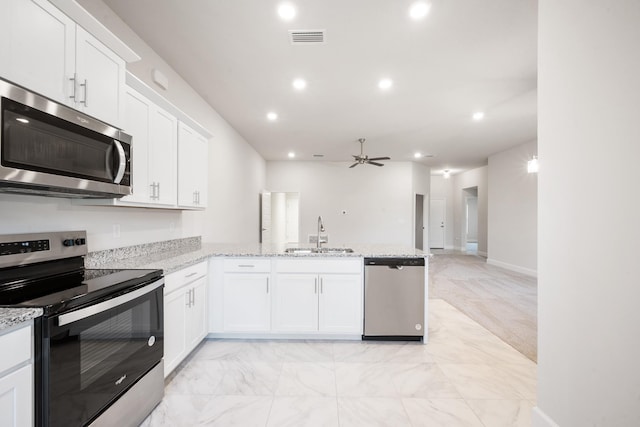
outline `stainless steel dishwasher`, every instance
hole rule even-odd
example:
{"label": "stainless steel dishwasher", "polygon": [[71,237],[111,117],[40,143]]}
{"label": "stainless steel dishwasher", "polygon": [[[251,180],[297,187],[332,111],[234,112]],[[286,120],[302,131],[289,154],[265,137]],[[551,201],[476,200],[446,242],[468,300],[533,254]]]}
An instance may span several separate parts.
{"label": "stainless steel dishwasher", "polygon": [[366,340],[422,340],[424,336],[425,308],[425,260],[422,256],[411,258],[364,258],[365,282],[364,311],[364,333],[362,338]]}

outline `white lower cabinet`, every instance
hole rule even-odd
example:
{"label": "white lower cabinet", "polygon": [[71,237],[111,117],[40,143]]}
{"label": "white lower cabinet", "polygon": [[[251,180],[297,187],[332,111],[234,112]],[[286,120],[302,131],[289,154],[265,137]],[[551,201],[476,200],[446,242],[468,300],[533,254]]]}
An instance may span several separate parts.
{"label": "white lower cabinet", "polygon": [[283,273],[277,275],[274,307],[275,319],[274,328],[276,332],[313,332],[338,333],[362,333],[363,322],[362,317],[362,282],[360,274],[289,274]]}
{"label": "white lower cabinet", "polygon": [[210,332],[214,337],[227,338],[303,337],[311,339],[342,336],[350,338],[362,335],[363,329],[363,260],[359,257],[328,258],[322,257],[277,257],[257,257],[217,258],[211,260],[210,305]]}
{"label": "white lower cabinet", "polygon": [[164,312],[164,361],[165,377],[174,370],[185,357],[203,340],[207,333],[206,305],[207,299],[207,263],[203,262],[165,276]]}
{"label": "white lower cabinet", "polygon": [[224,264],[223,287],[223,331],[228,332],[268,332],[271,327],[271,306],[270,259],[225,259]]}
{"label": "white lower cabinet", "polygon": [[318,276],[313,274],[278,274],[276,278],[276,286],[274,306],[274,314],[275,318],[274,329],[277,332],[308,332],[317,331],[318,327]]}
{"label": "white lower cabinet", "polygon": [[3,350],[0,354],[0,372],[4,373],[0,378],[0,426],[15,427],[29,426],[33,425],[33,415],[34,411],[33,400],[33,384],[32,343],[32,329],[29,322],[28,326],[10,331],[0,336],[0,346]]}

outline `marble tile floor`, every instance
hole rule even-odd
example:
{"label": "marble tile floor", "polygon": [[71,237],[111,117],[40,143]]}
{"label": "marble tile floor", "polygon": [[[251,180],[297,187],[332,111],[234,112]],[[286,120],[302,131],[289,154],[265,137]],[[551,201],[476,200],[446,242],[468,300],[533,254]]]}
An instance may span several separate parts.
{"label": "marble tile floor", "polygon": [[536,401],[536,364],[442,299],[431,299],[429,303],[429,341],[426,345],[402,342],[224,340],[207,340],[167,379],[164,399],[144,422],[142,427],[169,426],[296,426],[384,426],[475,427],[530,426],[530,413]]}

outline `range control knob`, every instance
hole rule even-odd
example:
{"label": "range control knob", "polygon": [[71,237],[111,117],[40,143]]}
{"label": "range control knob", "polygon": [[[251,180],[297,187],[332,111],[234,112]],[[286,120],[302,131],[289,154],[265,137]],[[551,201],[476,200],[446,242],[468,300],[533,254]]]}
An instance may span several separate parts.
{"label": "range control knob", "polygon": [[86,243],[86,239],[82,238],[76,238],[75,241],[75,245],[85,245]]}
{"label": "range control knob", "polygon": [[75,244],[75,243],[74,239],[66,239],[62,241],[63,245],[63,246],[68,247],[74,246]]}

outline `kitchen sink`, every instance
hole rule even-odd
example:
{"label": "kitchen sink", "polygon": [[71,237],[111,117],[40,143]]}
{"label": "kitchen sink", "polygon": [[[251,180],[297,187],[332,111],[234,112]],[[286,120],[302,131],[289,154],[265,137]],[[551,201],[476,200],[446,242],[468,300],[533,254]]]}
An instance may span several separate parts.
{"label": "kitchen sink", "polygon": [[297,254],[309,254],[313,253],[326,254],[339,254],[354,253],[353,249],[349,248],[286,248],[284,253]]}

